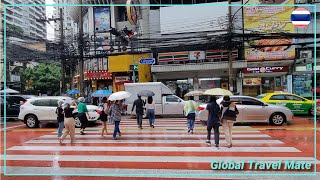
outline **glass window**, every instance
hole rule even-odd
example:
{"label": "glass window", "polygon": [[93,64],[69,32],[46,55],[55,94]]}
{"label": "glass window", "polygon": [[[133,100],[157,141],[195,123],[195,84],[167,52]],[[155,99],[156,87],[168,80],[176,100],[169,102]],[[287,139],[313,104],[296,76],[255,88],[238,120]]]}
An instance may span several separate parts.
{"label": "glass window", "polygon": [[51,99],[50,102],[50,106],[53,107],[57,107],[58,105],[58,101],[60,100],[56,99]]}
{"label": "glass window", "polygon": [[50,99],[42,99],[40,100],[36,100],[30,103],[33,104],[35,106],[46,106],[50,107],[51,103],[50,104]]}
{"label": "glass window", "polygon": [[17,96],[11,96],[10,99],[11,102],[16,104],[20,104],[20,101],[24,102],[26,100],[24,98]]}
{"label": "glass window", "polygon": [[302,101],[305,100],[301,98],[293,95],[286,95],[286,99],[289,100],[298,101]]}
{"label": "glass window", "polygon": [[170,95],[168,96],[166,96],[166,102],[178,102],[178,98],[174,96]]}
{"label": "glass window", "polygon": [[244,105],[255,105],[262,106],[263,104],[263,103],[254,99],[248,98],[241,98],[241,104]]}
{"label": "glass window", "polygon": [[267,94],[262,94],[256,97],[259,99],[261,99],[267,96]]}
{"label": "glass window", "polygon": [[284,95],[274,95],[269,99],[272,100],[285,100],[285,99]]}

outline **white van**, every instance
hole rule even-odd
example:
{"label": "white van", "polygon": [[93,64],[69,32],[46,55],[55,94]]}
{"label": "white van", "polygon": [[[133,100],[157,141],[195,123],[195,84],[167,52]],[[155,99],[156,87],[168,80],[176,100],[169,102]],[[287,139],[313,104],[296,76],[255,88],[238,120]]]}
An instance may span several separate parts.
{"label": "white van", "polygon": [[[177,96],[166,86],[163,83],[159,82],[149,82],[145,83],[126,83],[124,84],[125,88],[125,92],[126,91],[132,94],[132,96],[131,97],[126,99],[125,102],[128,106],[127,109],[127,113],[131,113],[132,108],[134,100],[136,100],[138,92],[144,90],[149,90],[155,93],[155,96],[153,96],[153,101],[154,99],[156,109],[155,110],[155,114],[158,115],[178,115],[182,116],[183,114],[183,110],[185,103],[185,101]],[[143,100],[147,99],[147,97],[142,97]]]}

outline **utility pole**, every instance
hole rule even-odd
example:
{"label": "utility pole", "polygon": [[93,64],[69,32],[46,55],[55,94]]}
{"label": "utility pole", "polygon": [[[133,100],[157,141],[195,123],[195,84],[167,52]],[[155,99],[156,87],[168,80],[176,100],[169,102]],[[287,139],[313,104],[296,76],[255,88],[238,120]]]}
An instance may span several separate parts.
{"label": "utility pole", "polygon": [[[63,10],[64,9],[60,8],[60,32],[61,54],[61,66],[62,64],[61,71],[62,76],[61,81],[61,91],[64,92],[65,90],[65,65],[64,48],[64,31],[63,14]],[[60,94],[61,96],[61,93]]]}
{"label": "utility pole", "polygon": [[63,11],[61,7],[60,10],[60,17],[58,18],[50,18],[46,19],[40,18],[42,19],[38,19],[35,21],[41,22],[45,22],[50,23],[52,21],[57,22],[55,21],[60,21],[60,49],[61,57],[60,55],[61,61],[61,76],[60,89],[60,93],[61,95],[63,91],[64,93],[65,87],[65,66],[64,51],[64,34],[63,29],[64,31],[63,20]]}
{"label": "utility pole", "polygon": [[231,4],[231,0],[228,0],[228,23],[228,52],[229,68],[229,89],[231,92],[234,91],[233,82],[233,69],[232,64],[233,66],[232,55],[232,23],[232,18],[231,13],[232,7],[230,6]]}
{"label": "utility pole", "polygon": [[84,44],[83,39],[83,21],[82,4],[82,0],[80,0],[80,9],[79,26],[79,47],[78,45],[80,56],[79,62],[80,64],[80,95],[83,96],[84,96],[84,86],[83,84],[84,78],[83,59],[83,48]]}

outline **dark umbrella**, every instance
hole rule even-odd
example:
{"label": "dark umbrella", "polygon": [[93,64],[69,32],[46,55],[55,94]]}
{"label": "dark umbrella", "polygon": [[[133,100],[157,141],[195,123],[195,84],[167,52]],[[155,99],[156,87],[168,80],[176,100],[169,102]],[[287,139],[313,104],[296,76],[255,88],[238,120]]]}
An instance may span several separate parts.
{"label": "dark umbrella", "polygon": [[142,96],[147,97],[153,96],[156,94],[154,92],[147,90],[143,90],[139,92],[138,91],[138,96]]}

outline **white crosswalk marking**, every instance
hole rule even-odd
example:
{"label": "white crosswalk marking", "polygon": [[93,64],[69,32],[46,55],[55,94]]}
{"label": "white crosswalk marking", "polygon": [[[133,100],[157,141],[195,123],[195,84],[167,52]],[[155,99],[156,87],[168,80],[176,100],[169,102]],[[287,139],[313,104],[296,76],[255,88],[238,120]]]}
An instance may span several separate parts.
{"label": "white crosswalk marking", "polygon": [[[121,125],[122,137],[118,136],[118,140],[112,140],[112,135],[113,125],[108,125],[109,136],[101,137],[100,132],[101,128],[86,128],[86,135],[80,135],[77,128],[76,142],[72,145],[69,144],[70,138],[65,139],[64,144],[60,145],[55,131],[27,141],[20,145],[9,147],[5,159],[11,164],[7,168],[7,173],[16,174],[109,174],[125,174],[132,173],[131,177],[142,177],[142,174],[146,174],[151,177],[159,177],[158,174],[169,174],[168,177],[174,177],[179,174],[179,177],[192,178],[186,174],[204,174],[203,178],[213,179],[209,176],[219,172],[225,173],[225,171],[214,171],[210,170],[210,163],[214,160],[241,162],[251,160],[270,163],[279,161],[279,159],[293,161],[314,163],[313,157],[304,156],[299,154],[301,150],[290,146],[278,139],[247,126],[235,126],[233,133],[233,148],[226,148],[225,136],[222,127],[220,133],[220,147],[218,148],[205,144],[206,138],[206,127],[198,123],[194,134],[187,134],[186,129],[185,119],[177,119],[173,121],[157,121],[158,128],[151,128],[147,127],[142,130],[131,127],[136,127],[136,120],[132,119]],[[243,171],[228,171],[236,174],[251,173],[255,173],[252,171],[245,170]],[[47,166],[50,166],[56,164],[51,172]],[[212,141],[214,140],[214,136],[212,132]],[[265,171],[264,172],[271,173],[271,171]],[[316,161],[318,165],[320,162]]]}

